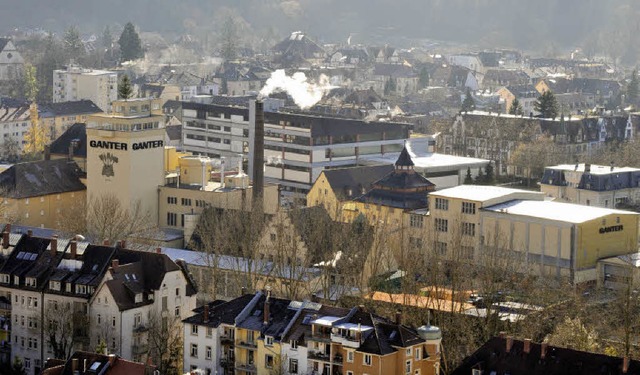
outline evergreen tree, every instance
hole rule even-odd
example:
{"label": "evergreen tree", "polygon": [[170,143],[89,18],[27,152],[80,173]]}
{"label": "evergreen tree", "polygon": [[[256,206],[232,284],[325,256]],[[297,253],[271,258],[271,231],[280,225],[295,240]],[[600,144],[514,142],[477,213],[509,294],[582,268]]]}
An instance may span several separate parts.
{"label": "evergreen tree", "polygon": [[486,166],[485,170],[485,174],[483,183],[486,185],[493,185],[495,181],[494,168],[492,163],[491,162]]}
{"label": "evergreen tree", "polygon": [[478,174],[475,179],[475,184],[483,184],[485,179],[484,174],[482,168],[480,168],[478,172]]}
{"label": "evergreen tree", "polygon": [[626,92],[627,98],[627,103],[629,104],[636,105],[639,97],[640,91],[640,83],[637,76],[637,71],[635,68],[632,73],[631,78],[627,86]]}
{"label": "evergreen tree", "polygon": [[222,29],[221,35],[222,41],[221,39],[222,44],[221,48],[222,56],[226,61],[234,60],[237,56],[238,33],[238,29],[235,19],[229,16],[225,22]]}
{"label": "evergreen tree", "polygon": [[397,88],[397,84],[394,78],[390,78],[386,81],[384,89],[384,94],[385,96],[393,94],[396,90]]}
{"label": "evergreen tree", "polygon": [[106,50],[111,49],[113,46],[113,37],[109,25],[107,25],[104,29],[100,40],[101,44],[105,51]]}
{"label": "evergreen tree", "polygon": [[464,112],[472,111],[475,107],[475,102],[472,96],[471,92],[469,88],[467,88],[465,97],[462,103],[461,111]]}
{"label": "evergreen tree", "polygon": [[523,110],[522,106],[517,98],[515,98],[512,102],[510,107],[508,113],[514,115],[521,115],[523,114]]}
{"label": "evergreen tree", "polygon": [[554,94],[549,90],[542,94],[534,104],[534,109],[540,113],[541,118],[556,118],[558,114],[558,105],[557,100]]}
{"label": "evergreen tree", "polygon": [[474,183],[474,181],[471,172],[470,167],[468,167],[466,175],[463,183],[466,185],[470,185]]}
{"label": "evergreen tree", "polygon": [[99,343],[98,344],[95,349],[95,351],[96,353],[106,355],[107,353],[107,345],[104,339],[100,339]]}
{"label": "evergreen tree", "polygon": [[419,79],[419,87],[421,88],[425,88],[429,86],[429,82],[430,78],[429,77],[429,73],[426,66],[420,70]]}
{"label": "evergreen tree", "polygon": [[63,43],[65,55],[66,59],[70,60],[72,59],[76,61],[84,55],[85,51],[84,46],[80,37],[80,32],[76,26],[71,26],[65,31],[63,39]]}
{"label": "evergreen tree", "polygon": [[119,38],[118,43],[120,47],[121,57],[122,61],[128,61],[133,60],[144,57],[144,53],[139,35],[136,31],[134,25],[130,22],[125,25],[125,26],[123,31]]}
{"label": "evergreen tree", "polygon": [[125,74],[120,82],[118,86],[118,97],[121,99],[126,99],[124,100],[131,98],[133,95],[133,88],[132,88],[130,80],[127,74]]}

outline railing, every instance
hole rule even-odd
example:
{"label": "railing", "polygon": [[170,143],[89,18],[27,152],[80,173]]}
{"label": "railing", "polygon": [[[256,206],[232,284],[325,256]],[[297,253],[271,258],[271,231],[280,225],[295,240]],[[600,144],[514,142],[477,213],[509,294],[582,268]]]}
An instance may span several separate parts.
{"label": "railing", "polygon": [[233,345],[234,343],[234,338],[227,334],[228,335],[221,335],[220,337],[220,341],[222,345]]}
{"label": "railing", "polygon": [[256,367],[254,364],[248,363],[236,363],[235,368],[237,369],[236,370],[248,372],[256,372]]}
{"label": "railing", "polygon": [[331,335],[330,333],[314,332],[310,338],[311,340],[322,341],[331,341]]}
{"label": "railing", "polygon": [[331,359],[330,355],[321,352],[313,351],[309,351],[308,354],[308,359],[313,360],[326,362],[330,362],[332,360]]}
{"label": "railing", "polygon": [[252,341],[252,342],[241,341],[240,339],[240,341],[236,341],[236,346],[242,348],[250,349],[254,350],[257,349],[257,343]]}

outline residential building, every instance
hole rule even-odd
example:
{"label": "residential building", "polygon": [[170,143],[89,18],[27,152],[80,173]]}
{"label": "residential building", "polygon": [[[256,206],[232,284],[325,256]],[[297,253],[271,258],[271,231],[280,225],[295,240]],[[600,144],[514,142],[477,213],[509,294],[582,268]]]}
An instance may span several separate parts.
{"label": "residential building", "polygon": [[99,114],[103,112],[99,107],[90,100],[79,100],[77,101],[67,101],[63,102],[42,104],[38,105],[38,117],[40,122],[48,129],[51,140],[55,140],[75,123],[86,123],[89,115]]}
{"label": "residential building", "polygon": [[63,159],[18,163],[0,173],[0,186],[2,190],[3,206],[2,214],[5,221],[14,221],[21,224],[37,227],[55,228],[59,226],[60,221],[64,216],[65,210],[73,209],[86,201],[86,186],[82,181],[83,173],[75,162]]}
{"label": "residential building", "polygon": [[417,92],[419,85],[419,75],[412,66],[403,64],[376,64],[372,74],[374,81],[378,82],[378,88],[379,92],[384,92],[385,95],[394,94],[402,96],[411,94]]}
{"label": "residential building", "polygon": [[527,85],[531,83],[531,79],[523,70],[515,69],[488,69],[482,80],[482,84],[485,89],[493,90],[505,86],[509,87],[510,86]]}
{"label": "residential building", "polygon": [[552,346],[545,343],[534,343],[529,339],[521,340],[502,335],[491,339],[463,361],[452,373],[452,375],[500,374],[547,375],[561,375],[570,373],[580,375],[594,374],[603,371],[616,375],[640,373],[640,361],[571,349]]}
{"label": "residential building", "polygon": [[529,84],[525,84],[523,85],[516,85],[504,86],[497,91],[498,95],[505,101],[505,106],[507,114],[510,111],[512,103],[516,98],[519,101],[522,111],[526,116],[531,114],[536,115],[539,113],[535,110],[535,104],[540,94],[535,87]]}
{"label": "residential building", "polygon": [[473,72],[478,72],[483,75],[487,71],[482,61],[481,57],[477,54],[460,54],[458,55],[452,55],[447,58],[450,64],[463,67]]}
{"label": "residential building", "polygon": [[45,158],[56,159],[65,159],[74,161],[78,166],[84,175],[86,176],[87,166],[87,144],[86,125],[83,123],[74,123],[69,127],[49,145],[48,150],[45,148]]}
{"label": "residential building", "polygon": [[579,93],[585,95],[599,105],[606,105],[619,94],[622,87],[621,83],[615,80],[591,78],[578,78],[553,77],[540,80],[536,85],[536,89],[541,93],[549,90],[555,94]]}
{"label": "residential building", "polygon": [[540,183],[541,192],[559,201],[606,208],[615,208],[640,202],[640,169],[636,168],[593,165],[586,162],[573,165],[561,165],[546,167]]}
{"label": "residential building", "polygon": [[[14,235],[5,231],[3,235],[3,247],[6,259],[0,269],[0,293],[11,300],[11,358],[21,358],[29,375],[40,373],[45,359],[49,357],[66,357],[75,350],[93,350],[101,339],[107,344],[109,352],[128,358],[142,359],[148,355],[148,346],[144,347],[147,332],[152,328],[153,317],[163,315],[178,321],[186,316],[195,305],[195,287],[184,268],[162,254],[124,249],[121,242],[118,247],[92,245],[85,242],[78,243],[75,238],[59,240],[57,236],[49,237],[36,237],[31,230],[19,236],[17,241],[10,240]],[[63,326],[69,329],[55,331],[55,343],[60,344],[65,341],[66,345],[55,346],[51,338],[56,328]]]}
{"label": "residential building", "polygon": [[0,38],[0,81],[2,83],[14,80],[22,76],[24,65],[24,59],[17,50],[11,39],[5,38]]}
{"label": "residential building", "polygon": [[87,351],[77,351],[65,360],[48,359],[45,364],[45,367],[41,375],[91,375],[95,374],[110,375],[124,374],[133,375],[153,375],[156,367],[148,364],[130,361],[114,354],[109,355]]}
{"label": "residential building", "polygon": [[291,35],[275,45],[272,49],[274,55],[272,60],[276,63],[284,67],[299,67],[303,65],[310,66],[315,65],[319,65],[326,59],[326,53],[324,49],[301,31],[291,32]]}
{"label": "residential building", "polygon": [[94,103],[104,112],[110,112],[112,102],[118,99],[117,89],[118,83],[118,76],[117,72],[90,69],[86,69],[74,64],[70,64],[64,69],[58,69],[53,71],[53,103],[72,101],[76,101],[85,99],[90,100]]}
{"label": "residential building", "polygon": [[431,193],[429,197],[430,217],[430,241],[438,252],[445,256],[451,253],[449,246],[460,246],[463,261],[472,261],[486,255],[485,249],[500,249],[523,262],[515,262],[523,271],[564,278],[575,284],[595,283],[597,278],[596,263],[601,258],[627,254],[635,251],[638,239],[638,214],[633,212],[546,201],[543,193],[489,186],[464,185]]}
{"label": "residential building", "polygon": [[367,312],[357,307],[351,309],[326,306],[316,303],[294,301],[272,297],[268,291],[249,295],[244,295],[228,302],[213,302],[195,310],[196,314],[184,321],[184,371],[201,370],[206,373],[231,374],[270,374],[276,371],[287,374],[363,374],[367,373],[400,374],[439,374],[441,332],[437,327],[425,326],[415,329],[402,325],[401,316],[394,322]]}
{"label": "residential building", "polygon": [[16,100],[0,99],[0,142],[3,150],[2,157],[6,159],[14,159],[22,153],[24,142],[25,144],[25,136],[29,128],[31,119],[30,103],[23,102]]}

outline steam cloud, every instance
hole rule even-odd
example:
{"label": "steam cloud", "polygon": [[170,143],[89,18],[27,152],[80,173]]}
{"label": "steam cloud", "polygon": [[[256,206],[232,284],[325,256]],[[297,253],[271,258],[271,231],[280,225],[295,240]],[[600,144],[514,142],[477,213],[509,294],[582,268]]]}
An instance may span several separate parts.
{"label": "steam cloud", "polygon": [[300,72],[296,72],[291,76],[287,76],[284,70],[280,69],[273,72],[260,92],[259,97],[263,98],[274,92],[281,91],[286,91],[293,99],[296,104],[302,109],[306,109],[312,106],[321,100],[324,95],[330,91],[333,87],[329,82],[329,78],[325,75],[320,75],[318,82],[309,81],[304,73]]}

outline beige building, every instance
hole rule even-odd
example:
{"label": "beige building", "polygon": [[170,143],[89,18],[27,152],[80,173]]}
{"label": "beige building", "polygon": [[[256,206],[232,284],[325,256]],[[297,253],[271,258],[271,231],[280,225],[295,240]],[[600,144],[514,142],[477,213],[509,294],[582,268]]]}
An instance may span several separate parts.
{"label": "beige building", "polygon": [[590,206],[609,208],[615,208],[622,205],[640,202],[640,169],[636,168],[594,165],[581,163],[570,165],[558,165],[545,168],[544,175],[540,182],[541,191],[546,195],[554,198],[558,201],[575,203]]}
{"label": "beige building", "polygon": [[120,201],[124,207],[136,210],[143,214],[147,213],[154,219],[158,214],[158,187],[164,185],[164,140],[163,117],[159,99],[128,99],[114,102],[112,114],[102,114],[90,116],[87,121],[86,131],[87,137],[87,190],[88,200],[113,193]]}
{"label": "beige building", "polygon": [[632,212],[545,201],[542,193],[488,186],[463,186],[447,189],[430,194],[430,215],[432,240],[436,251],[444,255],[459,249],[464,257],[477,260],[490,249],[499,251],[520,260],[523,269],[543,274],[569,278],[575,284],[596,282],[596,262],[602,258],[626,254],[636,251],[638,236],[638,214]]}
{"label": "beige building", "polygon": [[102,70],[86,69],[74,64],[70,64],[64,69],[53,70],[53,101],[54,103],[87,99],[93,101],[103,112],[109,112],[111,108],[111,103],[117,99],[118,74],[115,72]]}

